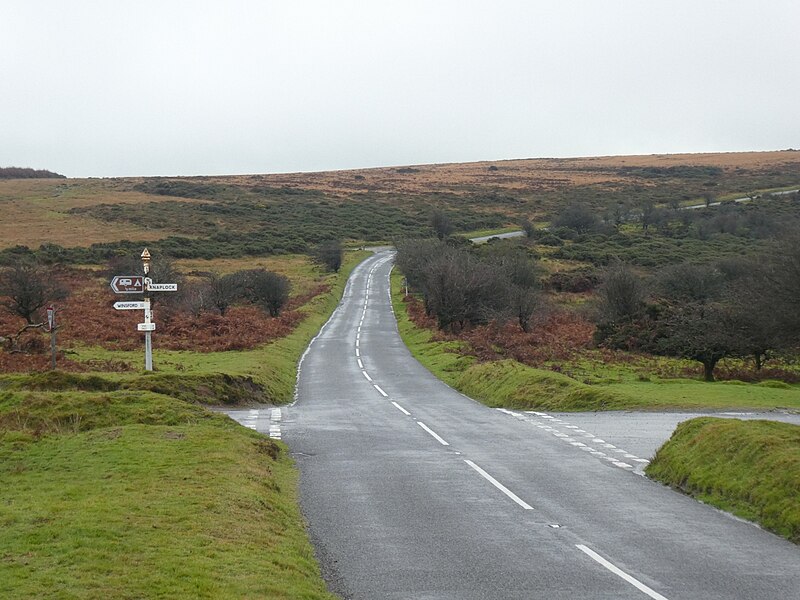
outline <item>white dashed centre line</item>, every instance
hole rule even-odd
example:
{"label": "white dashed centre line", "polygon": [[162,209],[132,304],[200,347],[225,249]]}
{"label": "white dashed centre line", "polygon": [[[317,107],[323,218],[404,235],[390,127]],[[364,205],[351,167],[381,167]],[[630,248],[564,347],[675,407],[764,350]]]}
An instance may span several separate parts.
{"label": "white dashed centre line", "polygon": [[472,461],[464,459],[466,464],[467,464],[493,485],[525,510],[533,510],[533,507],[525,502],[481,468]]}
{"label": "white dashed centre line", "polygon": [[362,370],[362,373],[365,378],[369,381],[371,382],[373,381],[372,379],[367,372]]}
{"label": "white dashed centre line", "polygon": [[381,387],[376,384],[373,384],[373,386],[382,396],[387,397],[388,397],[388,395]]}
{"label": "white dashed centre line", "polygon": [[358,357],[357,361],[359,368],[363,370],[364,368],[364,366],[361,359],[359,358]]}
{"label": "white dashed centre line", "polygon": [[605,568],[621,578],[654,600],[668,600],[666,597],[658,593],[643,583],[626,573],[604,558],[586,546],[579,543],[576,547]]}
{"label": "white dashed centre line", "polygon": [[433,437],[440,443],[445,446],[449,446],[449,443],[442,438],[425,424],[421,421],[417,421],[417,424],[428,433]]}
{"label": "white dashed centre line", "polygon": [[407,416],[411,415],[412,414],[396,402],[392,401],[391,403],[398,409],[402,412]]}

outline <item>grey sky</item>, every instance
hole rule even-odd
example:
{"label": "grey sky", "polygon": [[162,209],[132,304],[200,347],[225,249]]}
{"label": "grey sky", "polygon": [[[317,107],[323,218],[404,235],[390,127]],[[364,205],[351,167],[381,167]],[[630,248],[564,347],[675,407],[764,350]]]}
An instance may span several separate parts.
{"label": "grey sky", "polygon": [[388,165],[533,157],[780,149],[800,146],[800,4],[795,0],[689,0],[413,1],[153,1],[0,1],[0,165],[46,168],[74,176],[177,175],[306,171]]}

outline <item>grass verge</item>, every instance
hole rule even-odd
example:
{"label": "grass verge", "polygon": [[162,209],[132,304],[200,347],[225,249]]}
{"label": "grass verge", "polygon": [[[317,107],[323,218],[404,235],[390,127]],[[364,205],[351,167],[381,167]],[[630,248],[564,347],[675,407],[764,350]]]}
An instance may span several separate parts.
{"label": "grass verge", "polygon": [[701,417],[680,424],[670,439],[658,451],[654,459],[646,470],[648,476],[682,491],[702,501],[752,521],[799,544],[800,541],[800,426],[772,421],[747,421]]}
{"label": "grass verge", "polygon": [[767,410],[778,409],[800,410],[800,386],[771,381],[752,384],[733,381],[712,383],[684,379],[588,385],[568,376],[548,370],[533,368],[513,360],[506,360],[477,363],[475,358],[460,352],[461,342],[435,340],[431,331],[418,327],[409,319],[403,299],[402,276],[394,270],[392,276],[392,298],[400,334],[413,356],[435,375],[463,393],[492,407],[562,411],[627,410],[694,410],[739,409]]}
{"label": "grass verge", "polygon": [[532,368],[512,360],[477,363],[474,358],[459,352],[460,343],[450,341],[436,341],[429,330],[417,327],[409,318],[402,297],[401,284],[402,276],[394,270],[392,276],[392,298],[401,337],[414,357],[436,376],[463,393],[490,406],[520,409],[537,408],[562,411],[587,410],[601,410],[627,407],[628,398],[583,384],[561,374]]}
{"label": "grass verge", "polygon": [[130,391],[92,392],[5,391],[0,394],[0,546],[0,596],[10,598],[188,598],[251,597],[283,599],[332,599],[321,579],[296,501],[296,473],[285,447],[198,406],[152,392]]}
{"label": "grass verge", "polygon": [[334,599],[324,588],[297,502],[297,472],[283,444],[274,442],[198,405],[204,403],[286,402],[292,398],[299,356],[339,302],[350,270],[369,253],[352,254],[332,283],[331,290],[302,307],[308,315],[290,335],[254,351],[209,353],[177,352],[159,354],[163,366],[159,372],[133,375],[122,373],[75,374],[60,372],[6,375],[0,383],[0,597],[71,598],[209,598]]}

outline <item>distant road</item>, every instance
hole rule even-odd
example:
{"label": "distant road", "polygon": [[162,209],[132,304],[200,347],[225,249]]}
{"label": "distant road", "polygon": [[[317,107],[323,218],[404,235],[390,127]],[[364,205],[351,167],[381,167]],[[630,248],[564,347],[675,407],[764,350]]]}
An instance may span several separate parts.
{"label": "distant road", "polygon": [[497,238],[503,239],[510,238],[521,237],[525,235],[525,231],[519,230],[521,231],[516,231],[491,235],[472,238],[468,238],[474,243],[479,244],[488,242],[490,239]]}
{"label": "distant road", "polygon": [[399,336],[390,302],[388,280],[393,254],[382,251],[355,268],[338,309],[309,348],[301,364],[296,403],[276,410],[241,412],[243,422],[287,441],[301,471],[301,502],[324,574],[332,590],[351,600],[465,600],[596,599],[715,600],[796,598],[800,587],[800,553],[795,545],[640,476],[656,439],[635,440],[637,426],[669,433],[679,415],[647,425],[647,414],[626,421],[613,413],[568,415],[490,409],[467,398],[442,383],[412,358]]}
{"label": "distant road", "polygon": [[[502,238],[500,239],[520,237],[524,236],[525,232],[520,230],[506,233],[470,238],[473,243],[480,244],[485,243],[494,238]],[[771,196],[781,196],[800,192],[800,188],[777,192],[767,192],[760,196],[759,199],[765,199]],[[739,203],[751,201],[750,197],[746,196],[730,200],[720,201],[710,203],[708,207],[712,207],[717,206],[731,202],[735,203]],[[681,207],[678,210],[689,210],[705,208],[708,206],[704,203]]]}
{"label": "distant road", "polygon": [[[705,203],[681,207],[679,208],[682,210],[701,209],[707,207],[718,206],[722,204],[747,202],[753,200],[748,196],[737,198],[730,200],[713,202],[707,205]],[[778,196],[792,194],[800,191],[800,188],[791,190],[776,192],[766,192],[762,195],[759,195],[758,199],[766,199],[770,196]]]}

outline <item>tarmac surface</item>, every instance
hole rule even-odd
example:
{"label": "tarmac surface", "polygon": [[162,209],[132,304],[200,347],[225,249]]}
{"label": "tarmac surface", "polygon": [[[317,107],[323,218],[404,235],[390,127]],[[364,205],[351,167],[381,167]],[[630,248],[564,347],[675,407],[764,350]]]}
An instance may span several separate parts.
{"label": "tarmac surface", "polygon": [[[285,407],[228,412],[240,422],[288,443],[301,471],[301,503],[329,589],[347,599],[493,600],[542,598],[751,600],[800,598],[800,550],[790,542],[647,479],[642,472],[652,454],[680,421],[696,415],[685,413],[549,413],[492,409],[470,400],[434,377],[411,356],[398,335],[388,293],[392,253],[381,252],[363,262],[353,273],[340,306],[303,356],[295,404]],[[770,414],[766,417],[798,421],[796,416]],[[753,418],[765,415],[727,415]]]}

